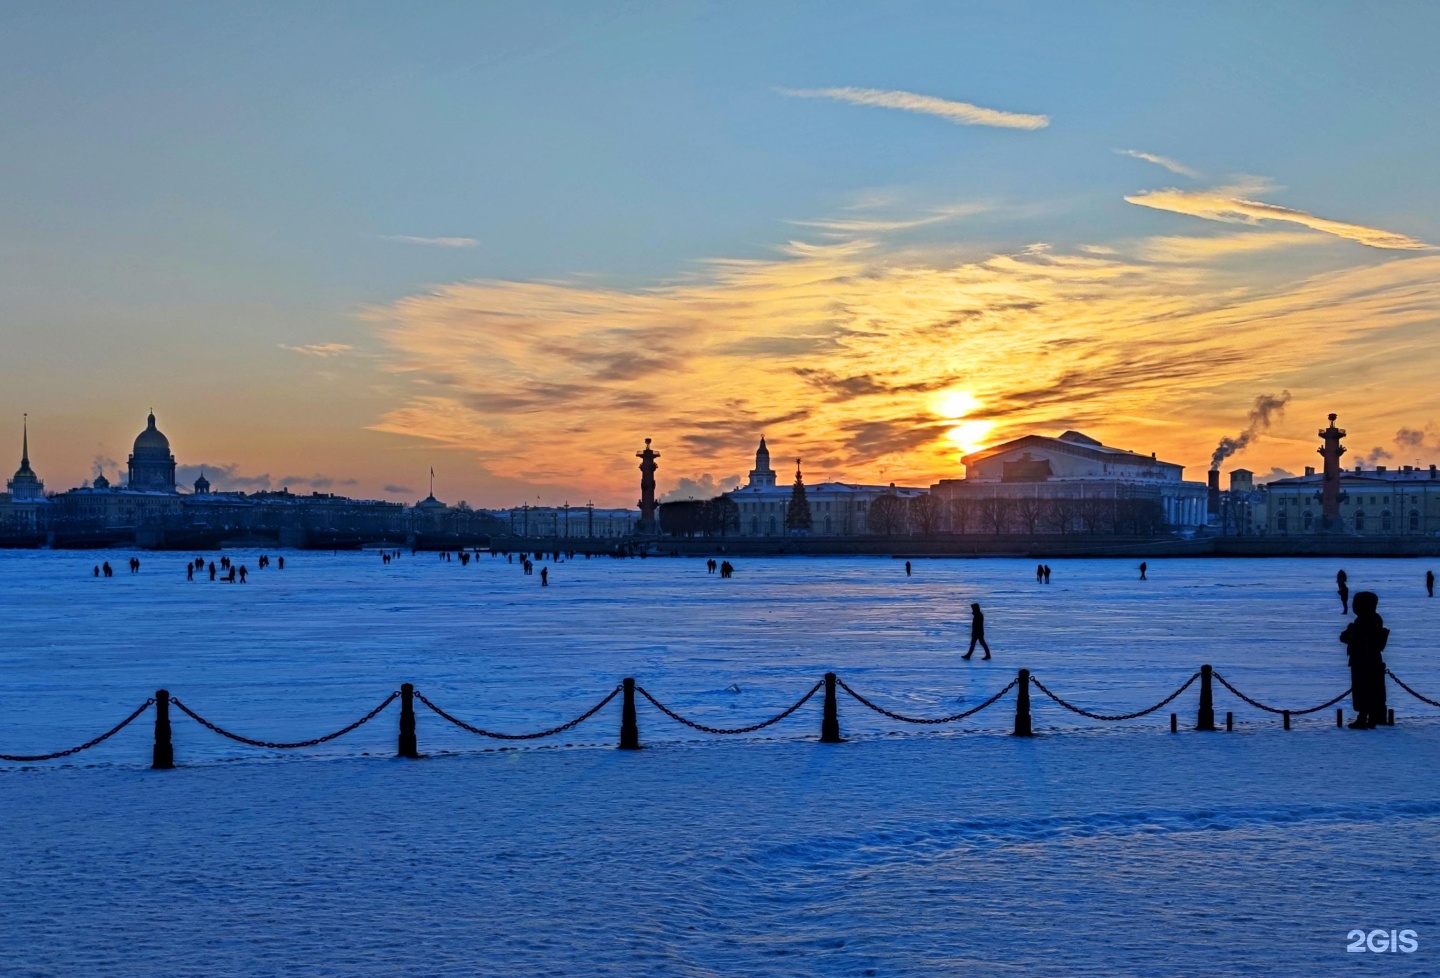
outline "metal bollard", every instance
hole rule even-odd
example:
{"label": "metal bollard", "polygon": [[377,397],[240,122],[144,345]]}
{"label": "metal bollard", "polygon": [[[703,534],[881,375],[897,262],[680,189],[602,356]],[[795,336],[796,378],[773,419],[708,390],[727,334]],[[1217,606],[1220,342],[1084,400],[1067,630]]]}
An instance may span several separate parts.
{"label": "metal bollard", "polygon": [[640,750],[635,704],[635,682],[633,678],[628,677],[623,680],[623,704],[619,748],[623,750]]}
{"label": "metal bollard", "polygon": [[1226,732],[1233,732],[1233,713],[1228,711],[1226,712]]}
{"label": "metal bollard", "polygon": [[1033,735],[1030,711],[1030,670],[1021,668],[1018,673],[1018,681],[1015,718],[1013,735],[1018,736],[1028,737]]}
{"label": "metal bollard", "polygon": [[1390,726],[1394,726],[1395,722],[1394,708],[1387,708],[1387,718],[1386,725]]}
{"label": "metal bollard", "polygon": [[1291,714],[1289,710],[1285,710],[1282,712],[1283,718],[1283,729],[1287,731],[1291,729]]}
{"label": "metal bollard", "polygon": [[419,759],[416,729],[416,720],[414,710],[414,688],[412,683],[402,683],[400,690],[401,696],[401,709],[397,753],[397,757]]}
{"label": "metal bollard", "polygon": [[155,704],[156,712],[154,732],[154,744],[152,756],[152,769],[159,770],[174,769],[174,759],[169,712],[170,698],[168,691],[160,688],[155,695]]}
{"label": "metal bollard", "polygon": [[1178,715],[1175,713],[1170,713],[1170,729],[1172,733],[1178,733]]}
{"label": "metal bollard", "polygon": [[832,672],[827,672],[824,677],[825,685],[825,695],[823,708],[820,743],[843,743],[840,733],[838,719],[838,708],[836,692],[836,675]]}
{"label": "metal bollard", "polygon": [[1344,716],[1344,712],[1343,708],[1337,708],[1336,713],[1336,728],[1343,728],[1344,724],[1343,720]]}
{"label": "metal bollard", "polygon": [[1212,684],[1212,667],[1207,664],[1201,666],[1201,687],[1196,731],[1215,731]]}

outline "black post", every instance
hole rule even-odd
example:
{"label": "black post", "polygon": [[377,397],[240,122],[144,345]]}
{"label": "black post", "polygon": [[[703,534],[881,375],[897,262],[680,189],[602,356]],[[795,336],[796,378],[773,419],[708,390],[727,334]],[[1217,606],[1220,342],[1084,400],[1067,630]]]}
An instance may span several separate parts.
{"label": "black post", "polygon": [[397,757],[419,759],[414,708],[414,685],[408,682],[401,685],[401,710],[397,753]]}
{"label": "black post", "polygon": [[152,760],[152,770],[168,770],[174,768],[173,746],[171,736],[171,727],[169,714],[170,698],[168,691],[160,688],[155,695],[155,705],[156,711]]}
{"label": "black post", "polygon": [[836,675],[832,672],[827,672],[824,677],[825,685],[825,695],[823,707],[821,736],[820,743],[842,743],[838,720],[838,708],[836,690]]}
{"label": "black post", "polygon": [[1337,708],[1336,713],[1336,728],[1343,728],[1344,724],[1343,720],[1344,716],[1344,712],[1343,708]]}
{"label": "black post", "polygon": [[619,749],[626,750],[636,750],[640,749],[635,703],[635,680],[628,677],[623,680],[623,705]]}
{"label": "black post", "polygon": [[1233,712],[1227,711],[1226,716],[1226,732],[1233,732]]}
{"label": "black post", "polygon": [[1212,686],[1212,668],[1209,664],[1201,666],[1201,686],[1196,731],[1215,731]]}
{"label": "black post", "polygon": [[1291,729],[1291,714],[1289,710],[1283,710],[1283,729],[1287,731]]}
{"label": "black post", "polygon": [[1013,735],[1027,737],[1032,736],[1032,729],[1030,711],[1030,670],[1021,668],[1018,673],[1018,681],[1015,719]]}
{"label": "black post", "polygon": [[1178,732],[1178,715],[1175,713],[1171,713],[1170,718],[1170,729],[1172,733]]}
{"label": "black post", "polygon": [[1394,708],[1387,708],[1387,718],[1386,725],[1393,726],[1395,722],[1394,713]]}

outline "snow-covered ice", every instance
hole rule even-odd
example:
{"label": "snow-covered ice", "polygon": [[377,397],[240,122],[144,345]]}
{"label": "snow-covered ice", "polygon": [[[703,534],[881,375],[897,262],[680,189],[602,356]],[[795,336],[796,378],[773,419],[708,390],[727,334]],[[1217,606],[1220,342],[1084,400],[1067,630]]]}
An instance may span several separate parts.
{"label": "snow-covered ice", "polygon": [[[1395,975],[1436,974],[1440,713],[1391,686],[1398,727],[1366,733],[1334,730],[1332,711],[1296,722],[1293,732],[1216,689],[1216,710],[1236,713],[1236,734],[1168,734],[1168,710],[1128,724],[1094,725],[1034,696],[1037,739],[1010,738],[1011,698],[955,729],[903,727],[840,697],[846,745],[818,746],[819,699],[759,736],[723,740],[680,728],[640,702],[641,753],[614,752],[618,701],[550,749],[499,750],[418,710],[422,762],[394,761],[396,707],[346,738],[287,756],[240,746],[174,716],[177,772],[148,772],[150,715],[102,746],[62,762],[0,767],[0,925],[7,939],[7,973],[43,975],[418,974],[892,975],[897,974],[1325,974],[1364,968]],[[40,752],[87,740],[163,685],[208,717],[249,736],[288,740],[323,734],[361,715],[407,679],[465,720],[516,732],[569,720],[630,674],[676,710],[717,726],[755,722],[788,705],[828,668],[891,709],[934,716],[980,702],[1025,666],[1070,700],[1109,713],[1149,706],[1207,661],[1255,698],[1293,708],[1323,703],[1348,685],[1333,572],[1344,563],[1353,590],[1376,589],[1391,635],[1390,667],[1424,693],[1440,692],[1433,642],[1440,604],[1425,597],[1419,560],[1154,560],[1143,584],[1130,561],[1052,561],[1053,584],[1035,585],[1033,561],[915,560],[912,578],[889,559],[741,559],[730,582],[706,575],[702,560],[578,560],[553,567],[549,589],[501,558],[463,566],[421,553],[385,567],[375,554],[287,553],[287,569],[254,572],[246,586],[184,581],[183,555],[143,554],[139,576],[123,570],[129,554],[0,553],[0,752]],[[1416,954],[1346,954],[1347,930],[1417,929]],[[995,660],[961,662],[971,600],[983,604]],[[118,568],[112,580],[88,577],[101,558]],[[1192,724],[1194,687],[1173,708]]]}

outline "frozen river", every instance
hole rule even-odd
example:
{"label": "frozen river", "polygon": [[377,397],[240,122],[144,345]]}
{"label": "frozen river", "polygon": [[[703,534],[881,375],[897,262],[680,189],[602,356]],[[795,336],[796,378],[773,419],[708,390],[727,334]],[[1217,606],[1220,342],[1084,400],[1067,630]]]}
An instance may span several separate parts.
{"label": "frozen river", "polygon": [[[149,772],[150,715],[99,747],[61,762],[0,766],[0,926],[8,938],[4,974],[124,976],[317,975],[1120,975],[1440,973],[1440,713],[1391,688],[1400,725],[1372,732],[1336,731],[1331,710],[1299,721],[1291,732],[1217,688],[1216,710],[1236,712],[1236,734],[1168,734],[1168,709],[1139,721],[1097,726],[1034,696],[1036,739],[1009,738],[1013,697],[955,728],[909,728],[839,699],[847,745],[817,745],[820,698],[752,739],[698,735],[639,703],[642,753],[617,752],[618,701],[547,749],[500,751],[419,708],[420,762],[394,760],[396,707],[342,740],[284,755],[232,744],[175,714],[176,772]],[[830,669],[885,706],[921,716],[956,712],[1002,688],[1022,665],[1079,705],[1117,713],[1153,704],[1207,661],[1251,696],[1289,708],[1317,705],[1348,686],[1332,560],[1153,560],[1145,583],[1131,561],[1054,561],[1051,585],[1035,584],[1033,563],[997,559],[914,561],[865,558],[744,559],[724,582],[695,559],[573,560],[551,567],[551,587],[488,555],[466,566],[421,553],[385,566],[374,553],[286,553],[286,570],[255,571],[257,553],[230,554],[253,570],[247,586],[184,580],[183,556],[140,553],[141,573],[126,573],[129,553],[0,553],[0,752],[39,752],[87,740],[163,685],[209,718],[253,737],[292,741],[330,731],[363,714],[406,680],[467,721],[517,732],[570,720],[629,674],[678,711],[714,725],[745,725],[780,711]],[[1348,560],[1351,590],[1375,589],[1392,633],[1390,667],[1423,693],[1440,693],[1434,641],[1440,603],[1425,597],[1421,561]],[[1416,953],[1347,953],[1352,929],[1416,930]],[[994,660],[961,662],[972,600],[984,605]],[[1193,724],[1195,687],[1173,705]],[[102,558],[117,568],[112,580],[89,576]]]}
{"label": "frozen river", "polygon": [[[1026,667],[1061,696],[1101,713],[1124,713],[1155,703],[1206,662],[1260,701],[1295,710],[1325,702],[1349,686],[1334,579],[1336,560],[1152,559],[1148,581],[1140,582],[1132,560],[1054,561],[1051,585],[1035,584],[1033,563],[1012,560],[917,560],[907,580],[902,561],[874,558],[740,559],[733,580],[707,575],[702,559],[574,560],[551,567],[549,588],[503,559],[483,556],[465,566],[424,553],[384,565],[377,553],[289,553],[285,570],[255,571],[258,552],[231,553],[253,570],[246,586],[186,580],[181,555],[142,553],[140,574],[126,572],[127,553],[53,553],[0,551],[0,753],[29,753],[69,746],[105,729],[162,685],[208,718],[257,739],[295,741],[329,732],[363,714],[406,680],[460,718],[501,731],[537,730],[577,716],[629,675],[673,708],[713,726],[741,726],[777,713],[830,669],[882,706],[917,716],[953,714],[985,699]],[[1440,601],[1426,598],[1420,560],[1352,560],[1346,565],[1352,590],[1374,589],[1393,636],[1386,657],[1394,671],[1421,692],[1440,693]],[[176,717],[176,758],[185,762],[255,755]],[[393,713],[312,753],[345,755],[393,749],[395,720]],[[78,761],[144,761],[148,732],[141,723]],[[420,711],[420,742],[425,750],[489,746]],[[983,604],[994,660],[963,662],[972,600]],[[842,725],[847,734],[889,731],[897,726],[841,695]],[[648,743],[685,739],[693,735],[642,704],[641,736]],[[614,742],[618,703],[566,737],[569,742]],[[818,728],[819,698],[765,735],[808,737]],[[1040,727],[1088,723],[1036,695],[1035,720]],[[1008,700],[962,724],[965,729],[1006,729],[1013,715]],[[1216,708],[1243,723],[1274,721],[1217,689]],[[1402,717],[1430,710],[1393,689],[1391,701]],[[89,569],[104,558],[118,569],[114,579],[94,579]],[[1193,714],[1196,688],[1174,704],[1180,715]],[[1136,723],[1168,724],[1168,710]]]}

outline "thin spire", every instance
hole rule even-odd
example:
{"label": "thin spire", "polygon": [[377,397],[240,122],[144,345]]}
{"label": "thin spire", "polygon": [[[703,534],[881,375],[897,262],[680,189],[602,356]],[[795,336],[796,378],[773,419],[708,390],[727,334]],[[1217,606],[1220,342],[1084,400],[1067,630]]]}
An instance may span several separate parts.
{"label": "thin spire", "polygon": [[28,413],[24,413],[22,423],[22,459],[21,466],[23,470],[29,468],[28,449]]}
{"label": "thin spire", "polygon": [[432,499],[434,496],[434,471],[433,466],[430,469],[430,490],[429,494]]}

